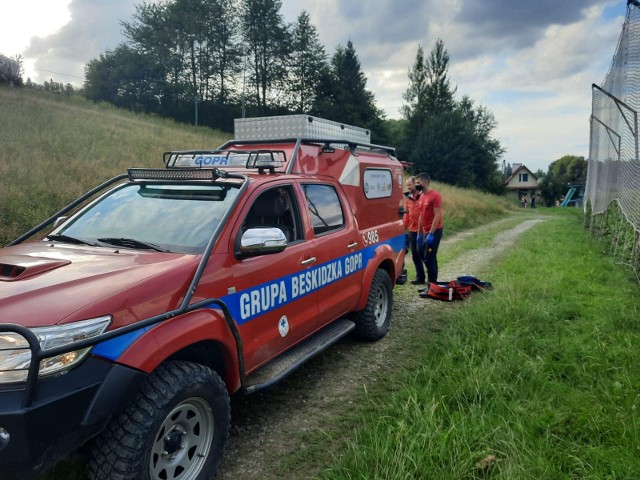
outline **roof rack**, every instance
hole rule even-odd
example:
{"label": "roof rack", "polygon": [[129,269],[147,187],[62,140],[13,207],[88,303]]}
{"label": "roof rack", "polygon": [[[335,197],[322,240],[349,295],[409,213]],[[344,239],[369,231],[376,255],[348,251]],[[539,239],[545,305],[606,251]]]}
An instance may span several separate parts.
{"label": "roof rack", "polygon": [[282,168],[284,164],[283,161],[275,158],[274,153],[282,153],[284,157],[284,152],[262,149],[264,150],[259,150],[248,152],[249,154],[246,163],[246,169],[257,168],[259,174],[263,174],[268,169],[270,174],[274,174],[276,168]]}
{"label": "roof rack", "polygon": [[218,151],[226,151],[230,146],[257,145],[293,143],[299,142],[308,145],[312,144],[329,145],[343,145],[353,150],[360,148],[372,151],[379,151],[382,153],[395,156],[396,153],[395,148],[386,146],[361,142],[348,140],[339,140],[328,138],[324,139],[302,138],[283,138],[281,139],[257,140],[229,140],[218,149]]}
{"label": "roof rack", "polygon": [[261,174],[266,168],[274,173],[275,169],[283,167],[287,160],[286,152],[280,149],[238,150],[225,149],[226,145],[218,149],[211,150],[168,151],[163,153],[163,160],[168,170],[208,170],[218,168],[218,166],[233,167],[249,169],[257,168]]}

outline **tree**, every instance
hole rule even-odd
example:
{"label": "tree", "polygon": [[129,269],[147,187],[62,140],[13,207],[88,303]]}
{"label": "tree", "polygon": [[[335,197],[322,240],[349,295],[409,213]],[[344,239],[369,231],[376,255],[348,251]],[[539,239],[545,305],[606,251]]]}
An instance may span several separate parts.
{"label": "tree", "polygon": [[145,4],[137,5],[133,20],[129,22],[122,22],[125,37],[129,40],[129,47],[151,64],[155,66],[154,72],[157,76],[152,83],[161,85],[158,97],[163,112],[177,112],[178,100],[183,94],[183,76],[185,60],[184,54],[176,44],[176,33],[171,22],[171,3],[167,2],[156,4]]}
{"label": "tree", "polygon": [[235,3],[231,0],[176,0],[169,5],[167,23],[175,32],[175,50],[181,52],[184,63],[185,79],[189,85],[188,96],[198,95],[202,100],[213,100],[217,98],[222,104],[228,96],[228,87],[227,76],[240,72],[241,58],[241,49],[237,34],[239,23]]}
{"label": "tree", "polygon": [[88,99],[96,101],[106,101],[122,107],[138,111],[157,112],[159,108],[158,98],[162,95],[163,82],[161,76],[160,67],[146,56],[137,52],[126,45],[122,44],[113,51],[108,51],[88,63],[85,68],[84,94]]}
{"label": "tree", "polygon": [[405,102],[401,110],[407,122],[404,142],[399,150],[412,164],[415,171],[427,171],[438,180],[466,187],[475,187],[494,192],[500,191],[501,175],[497,164],[504,150],[499,141],[492,137],[492,133],[497,126],[494,115],[482,105],[476,107],[472,99],[466,95],[459,101],[455,100],[456,87],[452,86],[448,76],[449,56],[441,40],[437,40],[429,56],[425,58],[423,48],[419,46],[414,64],[408,75],[409,85],[403,97]]}
{"label": "tree", "polygon": [[16,79],[15,80],[16,84],[20,86],[23,84],[24,66],[24,59],[22,55],[18,54],[13,57],[11,57],[16,63],[18,67],[18,74]]}
{"label": "tree", "polygon": [[255,102],[263,114],[267,113],[268,99],[277,103],[279,90],[284,84],[287,76],[286,61],[291,48],[291,40],[289,32],[280,13],[281,5],[281,0],[243,0],[241,12],[244,39],[251,64],[252,74],[249,81],[255,87]]}
{"label": "tree", "polygon": [[292,108],[294,112],[303,113],[310,111],[312,107],[316,90],[321,80],[321,76],[327,67],[327,57],[324,47],[320,42],[316,27],[311,23],[309,14],[304,10],[298,17],[292,29],[292,48],[289,73],[290,77],[289,87],[292,98]]}
{"label": "tree", "polygon": [[[406,143],[400,148],[412,163],[415,171],[426,170],[435,178],[445,182],[454,173],[443,161],[454,154],[455,150],[464,149],[462,142],[451,142],[452,137],[458,134],[462,127],[461,118],[453,109],[453,99],[454,93],[451,89],[447,74],[449,58],[441,40],[438,40],[428,58],[425,58],[423,48],[419,46],[413,67],[408,73],[409,85],[403,97],[406,102],[401,110],[407,122]],[[464,174],[459,164],[456,168],[456,178],[450,178],[457,184],[457,173]],[[460,155],[462,152],[455,156],[461,161]]]}
{"label": "tree", "polygon": [[513,168],[511,163],[508,163],[506,169],[506,173],[508,179],[513,173]]}
{"label": "tree", "polygon": [[209,27],[210,31],[212,58],[211,63],[218,79],[219,103],[224,104],[229,97],[230,87],[233,78],[242,72],[243,51],[238,32],[240,27],[239,12],[234,0],[217,0],[214,16],[218,23]]}
{"label": "tree", "polygon": [[426,100],[428,84],[427,79],[427,69],[424,57],[424,49],[419,44],[415,62],[412,69],[408,71],[409,82],[409,86],[403,96],[405,103],[401,108],[401,112],[404,118],[420,124],[425,119],[426,113],[425,109],[427,104]]}
{"label": "tree", "polygon": [[449,63],[449,55],[445,48],[442,40],[438,39],[427,60],[425,72],[427,77],[426,94],[424,98],[426,111],[431,113],[451,111],[454,107],[455,102],[454,97],[456,90],[455,86],[452,88],[447,74]]}
{"label": "tree", "polygon": [[313,104],[310,111],[314,115],[336,121],[339,119],[337,110],[337,81],[335,73],[331,67],[328,66],[320,72],[318,82],[315,87]]}
{"label": "tree", "polygon": [[325,71],[321,75],[316,94],[316,100],[312,109],[313,114],[340,122],[369,129],[374,143],[386,143],[388,139],[383,118],[383,112],[376,107],[373,93],[366,89],[366,78],[363,72],[353,44],[350,40],[345,47],[338,45],[331,61],[330,71]]}
{"label": "tree", "polygon": [[470,164],[474,175],[473,185],[479,188],[497,193],[501,184],[498,168],[498,159],[504,154],[504,149],[498,140],[490,136],[497,126],[497,122],[492,112],[482,105],[475,107],[474,102],[470,97],[465,95],[456,106],[462,113],[464,121],[470,128],[468,133],[471,137],[473,148],[469,153],[471,160]]}
{"label": "tree", "polygon": [[547,206],[555,205],[555,201],[566,193],[570,184],[585,184],[587,172],[587,162],[582,156],[566,155],[552,162],[549,166],[547,174],[543,176],[540,186],[541,194]]}
{"label": "tree", "polygon": [[241,50],[238,34],[239,24],[237,7],[233,0],[174,0],[157,4],[143,4],[137,7],[132,21],[123,23],[125,35],[130,41],[131,48],[153,60],[164,67],[163,76],[166,84],[165,93],[165,104],[174,103],[182,101],[191,102],[196,94],[202,101],[215,100],[223,102],[229,97],[231,83],[230,78],[240,72],[241,60]]}

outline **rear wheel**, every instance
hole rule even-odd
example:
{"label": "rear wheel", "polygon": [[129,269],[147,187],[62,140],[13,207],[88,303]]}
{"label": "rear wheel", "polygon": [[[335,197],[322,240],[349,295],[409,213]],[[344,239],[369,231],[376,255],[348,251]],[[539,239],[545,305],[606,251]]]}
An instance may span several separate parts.
{"label": "rear wheel", "polygon": [[354,320],[356,324],[355,332],[360,338],[370,341],[376,341],[382,338],[387,334],[391,320],[393,303],[392,282],[387,272],[382,269],[378,269],[375,273],[371,286],[367,302],[365,309],[357,313]]}
{"label": "rear wheel", "polygon": [[187,362],[168,362],[159,367],[148,379],[136,397],[120,415],[112,420],[95,443],[90,464],[91,475],[94,480],[203,480],[212,478],[218,470],[229,433],[230,415],[229,397],[225,386],[219,376],[208,367]]}

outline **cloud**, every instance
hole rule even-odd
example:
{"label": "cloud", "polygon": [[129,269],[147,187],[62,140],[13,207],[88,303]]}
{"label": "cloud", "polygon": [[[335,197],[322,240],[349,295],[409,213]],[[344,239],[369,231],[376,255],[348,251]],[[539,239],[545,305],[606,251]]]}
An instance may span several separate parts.
{"label": "cloud", "polygon": [[578,2],[572,2],[553,0],[519,1],[509,0],[484,0],[480,1],[465,2],[456,16],[456,21],[462,25],[470,27],[469,43],[482,40],[507,40],[512,49],[526,48],[536,41],[547,28],[552,25],[567,25],[580,21],[589,7],[602,4],[602,0],[582,0]]}
{"label": "cloud", "polygon": [[29,47],[24,52],[25,57],[36,57],[35,69],[40,71],[35,80],[39,82],[50,77],[50,71],[67,75],[64,80],[79,84],[84,75],[84,65],[89,61],[105,51],[116,47],[122,40],[120,20],[129,20],[134,11],[134,4],[129,0],[72,0],[69,6],[71,20],[57,32],[45,37],[32,37]]}
{"label": "cloud", "polygon": [[591,110],[591,83],[600,83],[607,70],[615,49],[623,20],[621,16],[607,20],[602,17],[603,5],[584,9],[578,21],[562,24],[555,22],[547,26],[529,47],[503,51],[498,54],[487,53],[459,62],[453,57],[450,72],[452,78],[458,85],[460,93],[467,93],[487,106],[495,115],[499,125],[496,133],[507,148],[506,160],[511,163],[522,161],[534,170],[540,168],[544,170],[549,163],[565,154],[588,155],[589,133],[589,118]]}
{"label": "cloud", "polygon": [[28,44],[33,31],[37,31],[44,35],[53,33],[70,20],[67,8],[68,0],[31,0],[27,2],[5,2],[8,4],[2,6],[2,26],[0,30],[0,53],[10,56],[21,54]]}

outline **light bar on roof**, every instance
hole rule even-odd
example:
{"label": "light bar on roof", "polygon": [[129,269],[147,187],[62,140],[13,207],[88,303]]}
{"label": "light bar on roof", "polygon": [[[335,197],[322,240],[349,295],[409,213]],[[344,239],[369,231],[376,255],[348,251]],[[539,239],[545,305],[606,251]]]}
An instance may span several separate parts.
{"label": "light bar on roof", "polygon": [[227,172],[216,168],[212,169],[155,169],[133,168],[128,170],[129,179],[132,180],[214,180],[227,177]]}

